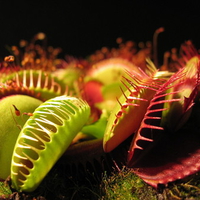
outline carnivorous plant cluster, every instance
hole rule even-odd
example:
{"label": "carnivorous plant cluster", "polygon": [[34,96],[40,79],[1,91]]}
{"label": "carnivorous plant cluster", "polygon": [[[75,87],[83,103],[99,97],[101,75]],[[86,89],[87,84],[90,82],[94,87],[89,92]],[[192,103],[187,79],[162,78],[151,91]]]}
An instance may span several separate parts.
{"label": "carnivorous plant cluster", "polygon": [[1,64],[0,87],[0,112],[2,117],[0,121],[0,178],[5,180],[10,174],[12,183],[12,187],[19,191],[29,192],[35,190],[53,166],[66,150],[75,144],[79,145],[83,140],[91,143],[95,138],[101,141],[105,153],[109,153],[127,139],[132,138],[127,155],[127,166],[146,182],[155,187],[159,184],[165,184],[195,173],[200,170],[199,148],[200,138],[197,133],[198,129],[193,128],[193,133],[189,133],[187,127],[193,126],[198,123],[198,117],[193,122],[192,117],[198,115],[196,111],[199,106],[200,64],[200,57],[198,53],[189,41],[181,46],[182,53],[176,57],[168,57],[169,62],[160,67],[154,65],[150,58],[152,46],[148,42],[144,49],[136,49],[134,43],[130,41],[124,43],[118,38],[119,48],[110,50],[106,48],[96,52],[85,60],[72,58],[66,61],[55,58],[60,50],[41,46],[36,43],[37,39],[42,41],[46,38],[44,34],[38,33],[30,44],[24,41],[21,42],[21,50],[17,47],[11,47],[13,56],[8,56]]}

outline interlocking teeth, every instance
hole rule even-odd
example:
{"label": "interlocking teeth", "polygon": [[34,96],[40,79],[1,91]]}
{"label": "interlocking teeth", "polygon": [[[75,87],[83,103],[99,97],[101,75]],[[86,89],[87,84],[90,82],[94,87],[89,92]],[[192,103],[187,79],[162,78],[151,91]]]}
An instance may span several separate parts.
{"label": "interlocking teeth", "polygon": [[68,89],[64,83],[56,77],[49,73],[45,72],[41,70],[35,70],[32,69],[28,70],[22,70],[13,73],[3,80],[3,82],[9,80],[13,80],[18,88],[22,88],[26,90],[34,96],[44,101],[48,99],[52,98],[56,96],[66,94],[68,94],[72,91],[68,91]]}
{"label": "interlocking teeth", "polygon": [[73,97],[69,97],[64,95],[47,101],[37,108],[33,114],[28,120],[21,131],[15,146],[13,155],[12,159],[11,170],[11,175],[12,183],[15,188],[20,191],[33,191],[39,184],[49,171],[54,164],[60,157],[64,152],[70,144],[76,135],[82,128],[87,121],[89,117],[90,113],[90,108],[88,104],[84,101],[80,99]]}

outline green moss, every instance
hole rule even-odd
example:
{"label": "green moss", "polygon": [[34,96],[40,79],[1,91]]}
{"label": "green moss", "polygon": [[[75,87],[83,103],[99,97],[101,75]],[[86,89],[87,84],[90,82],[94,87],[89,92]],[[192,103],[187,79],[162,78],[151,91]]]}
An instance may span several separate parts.
{"label": "green moss", "polygon": [[165,186],[160,184],[157,189],[155,189],[145,183],[138,177],[129,169],[123,168],[122,170],[116,173],[109,177],[104,176],[104,178],[101,187],[104,193],[101,200],[108,200],[112,199],[119,200],[155,200],[159,199],[166,200],[170,199],[177,200],[188,199],[195,200],[200,199],[200,173],[190,176],[185,179],[170,183]]}
{"label": "green moss", "polygon": [[130,200],[141,200],[139,199],[146,200],[156,200],[157,196],[155,190],[151,187],[149,186],[145,183],[139,178],[130,170],[125,168],[122,169],[122,170],[116,173],[109,177],[104,177],[102,184],[102,189],[104,190],[104,194],[102,198],[102,200],[108,200],[112,199],[123,200],[123,199]]}
{"label": "green moss", "polygon": [[166,194],[167,198],[180,199],[189,199],[193,200],[200,199],[200,173],[198,173],[181,180],[179,180],[168,185],[169,186],[163,189],[163,194]]}
{"label": "green moss", "polygon": [[12,193],[11,189],[10,189],[9,185],[4,182],[0,182],[0,199],[4,199],[9,198]]}

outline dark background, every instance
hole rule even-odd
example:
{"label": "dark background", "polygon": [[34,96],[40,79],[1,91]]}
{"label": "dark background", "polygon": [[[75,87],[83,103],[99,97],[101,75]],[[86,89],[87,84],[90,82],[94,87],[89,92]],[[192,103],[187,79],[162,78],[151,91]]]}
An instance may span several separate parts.
{"label": "dark background", "polygon": [[139,1],[130,0],[118,1],[87,1],[68,0],[64,1],[22,1],[23,3],[19,1],[0,1],[0,56],[2,57],[9,54],[5,47],[7,45],[18,45],[18,42],[22,39],[30,40],[37,32],[45,32],[48,38],[48,45],[63,48],[63,54],[69,54],[78,57],[84,57],[98,49],[104,46],[112,47],[116,46],[116,38],[121,36],[125,40],[132,40],[137,42],[144,41],[152,41],[154,31],[161,26],[165,28],[165,31],[159,35],[159,57],[162,57],[163,52],[174,47],[179,47],[181,43],[189,39],[192,40],[196,47],[200,49],[200,4],[196,1],[170,1]]}

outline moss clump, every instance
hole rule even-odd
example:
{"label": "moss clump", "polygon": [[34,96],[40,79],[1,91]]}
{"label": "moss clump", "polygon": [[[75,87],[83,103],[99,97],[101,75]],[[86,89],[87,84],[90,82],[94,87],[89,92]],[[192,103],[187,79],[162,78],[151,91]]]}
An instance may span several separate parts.
{"label": "moss clump", "polygon": [[104,176],[101,186],[103,195],[102,194],[101,200],[109,200],[113,199],[118,200],[166,200],[170,199],[177,200],[188,199],[195,200],[200,199],[200,173],[195,174],[184,179],[173,182],[165,186],[160,184],[157,189],[155,189],[144,182],[137,176],[133,172],[132,170],[124,167],[121,171],[112,174],[110,177]]}
{"label": "moss clump", "polygon": [[157,198],[156,191],[145,183],[129,169],[128,169],[124,167],[121,171],[112,174],[112,176],[108,177],[104,176],[102,183],[102,189],[104,193],[103,197],[102,195],[102,200],[108,200],[112,199],[121,200],[156,200]]}
{"label": "moss clump", "polygon": [[168,187],[164,188],[162,192],[163,194],[166,198],[181,199],[188,199],[193,200],[200,199],[200,173],[198,173],[193,175],[192,175],[182,180],[179,180],[168,185]]}
{"label": "moss clump", "polygon": [[12,193],[12,192],[9,186],[6,182],[0,182],[0,199],[5,199],[9,198]]}

